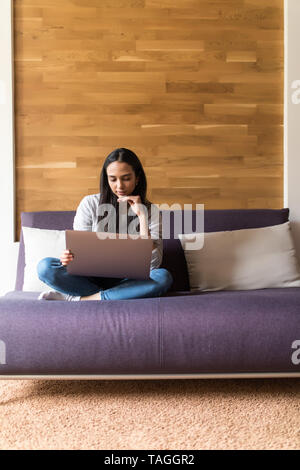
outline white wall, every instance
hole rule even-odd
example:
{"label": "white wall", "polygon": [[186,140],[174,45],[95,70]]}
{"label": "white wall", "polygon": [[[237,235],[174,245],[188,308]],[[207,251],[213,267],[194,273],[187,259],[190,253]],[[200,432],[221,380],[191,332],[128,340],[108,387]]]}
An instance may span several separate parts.
{"label": "white wall", "polygon": [[12,50],[11,5],[11,0],[0,0],[0,143],[0,207],[1,213],[0,248],[1,269],[0,280],[0,296],[6,292],[14,289],[18,247],[19,243],[15,243],[14,236],[14,156],[13,133],[13,104],[12,99],[13,95],[12,82]]}
{"label": "white wall", "polygon": [[[0,295],[14,289],[18,249],[19,243],[14,242],[14,169],[13,120],[13,106],[12,39],[12,23],[11,6],[12,0],[0,0],[0,140],[1,144],[0,165],[0,197],[1,219],[0,241],[1,271]],[[284,119],[285,123],[284,144],[284,207],[290,207],[290,219],[292,223],[292,229],[299,260],[300,260],[300,130],[300,64],[298,51],[300,40],[300,0],[285,0],[285,108]],[[292,88],[293,83],[298,88]]]}
{"label": "white wall", "polygon": [[290,217],[293,236],[299,260],[300,260],[300,65],[299,56],[300,34],[300,0],[286,0],[285,3],[285,189],[284,207],[290,207]]}

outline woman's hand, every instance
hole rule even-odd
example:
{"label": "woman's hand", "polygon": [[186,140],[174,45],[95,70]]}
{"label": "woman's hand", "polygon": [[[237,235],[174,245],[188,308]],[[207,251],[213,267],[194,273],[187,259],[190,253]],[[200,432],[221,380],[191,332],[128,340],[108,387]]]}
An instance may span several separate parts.
{"label": "woman's hand", "polygon": [[143,206],[140,195],[131,195],[129,196],[119,196],[117,200],[118,202],[127,201],[130,205],[132,209],[138,217],[145,215],[145,209],[147,209]]}
{"label": "woman's hand", "polygon": [[66,266],[73,260],[74,256],[71,252],[70,250],[66,249],[62,254],[60,258],[60,260],[63,266]]}

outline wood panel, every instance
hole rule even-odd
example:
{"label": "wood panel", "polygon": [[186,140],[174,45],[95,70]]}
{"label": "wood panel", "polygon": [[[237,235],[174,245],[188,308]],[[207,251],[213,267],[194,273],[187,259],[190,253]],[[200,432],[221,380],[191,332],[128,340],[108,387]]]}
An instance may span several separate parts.
{"label": "wood panel", "polygon": [[17,240],[20,233],[20,211],[55,210],[75,210],[82,197],[99,191],[99,177],[104,158],[116,147],[127,147],[136,152],[144,166],[148,181],[148,196],[154,203],[203,203],[207,209],[248,208],[282,208],[283,198],[283,0],[84,0],[14,0],[16,144]]}

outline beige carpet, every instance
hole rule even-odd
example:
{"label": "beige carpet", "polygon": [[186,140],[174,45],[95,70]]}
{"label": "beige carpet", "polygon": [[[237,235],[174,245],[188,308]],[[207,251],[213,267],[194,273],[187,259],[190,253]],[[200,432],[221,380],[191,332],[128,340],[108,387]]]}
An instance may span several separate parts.
{"label": "beige carpet", "polygon": [[0,381],[0,448],[5,450],[14,449],[67,449],[144,450],[256,449],[300,449],[300,379],[273,379],[172,380],[106,381],[34,381],[20,380]]}

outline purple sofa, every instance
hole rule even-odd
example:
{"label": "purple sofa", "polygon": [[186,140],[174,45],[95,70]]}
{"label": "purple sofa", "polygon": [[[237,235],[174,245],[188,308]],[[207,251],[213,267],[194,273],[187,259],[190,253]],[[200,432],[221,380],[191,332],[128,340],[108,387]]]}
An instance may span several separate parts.
{"label": "purple sofa", "polygon": [[[161,267],[169,269],[173,276],[174,282],[169,292],[161,297],[112,301],[69,302],[59,301],[37,301],[38,292],[23,292],[24,260],[24,250],[23,237],[21,233],[15,290],[0,297],[0,378],[129,378],[267,377],[300,376],[300,365],[294,363],[292,357],[296,340],[300,340],[300,288],[280,288],[242,291],[190,292],[187,267],[180,240],[174,237],[174,212],[163,211],[163,225],[170,215],[171,221],[171,239],[164,239],[164,254]],[[288,219],[290,210],[253,209],[237,210],[205,210],[204,215],[205,232],[261,227],[285,223]],[[44,211],[40,212],[22,212],[21,217],[22,226],[59,230],[72,229],[75,211]],[[196,212],[192,211],[194,229]]]}

